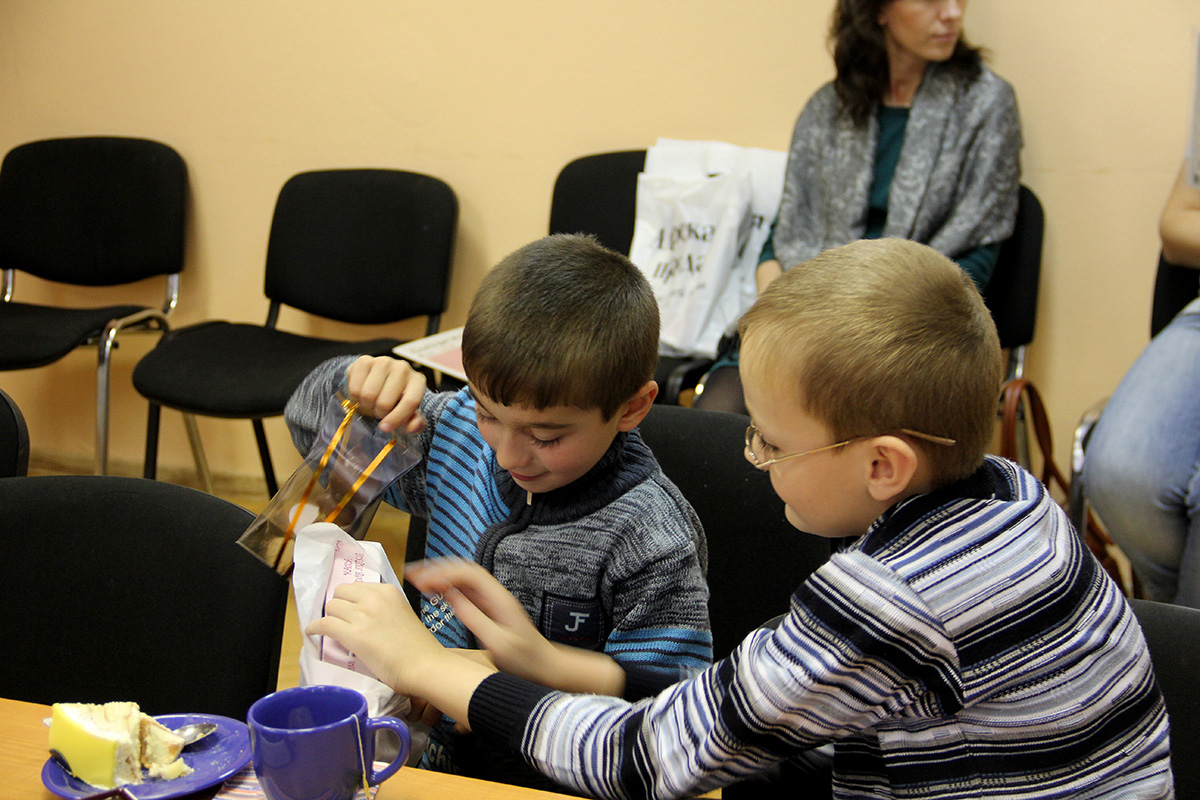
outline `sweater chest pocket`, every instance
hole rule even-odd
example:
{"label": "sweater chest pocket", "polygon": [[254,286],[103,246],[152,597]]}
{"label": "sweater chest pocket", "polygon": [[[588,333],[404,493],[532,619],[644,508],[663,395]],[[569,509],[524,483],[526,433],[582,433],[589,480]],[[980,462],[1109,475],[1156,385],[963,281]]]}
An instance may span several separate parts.
{"label": "sweater chest pocket", "polygon": [[540,626],[540,633],[551,641],[591,650],[599,650],[605,636],[603,616],[599,598],[568,597],[547,591],[543,593]]}

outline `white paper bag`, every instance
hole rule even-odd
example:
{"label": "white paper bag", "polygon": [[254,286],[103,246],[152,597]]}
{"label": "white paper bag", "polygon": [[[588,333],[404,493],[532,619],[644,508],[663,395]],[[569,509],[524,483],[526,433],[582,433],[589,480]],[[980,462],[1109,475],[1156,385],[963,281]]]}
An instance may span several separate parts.
{"label": "white paper bag", "polygon": [[[299,661],[301,685],[335,685],[356,690],[366,696],[369,716],[389,715],[403,719],[410,707],[408,698],[397,694],[360,665],[353,669],[339,664],[354,663],[354,657],[334,642],[322,642],[325,637],[311,636],[304,633],[312,622],[323,616],[336,551],[359,553],[362,570],[356,577],[369,577],[401,588],[401,583],[379,542],[356,540],[333,523],[319,522],[300,529],[296,534],[293,556],[292,581],[299,625],[303,638]],[[408,722],[414,739],[410,763],[420,759],[428,729]],[[395,756],[390,737],[381,736],[375,744],[388,751],[380,755]],[[323,647],[328,660],[322,660]]]}

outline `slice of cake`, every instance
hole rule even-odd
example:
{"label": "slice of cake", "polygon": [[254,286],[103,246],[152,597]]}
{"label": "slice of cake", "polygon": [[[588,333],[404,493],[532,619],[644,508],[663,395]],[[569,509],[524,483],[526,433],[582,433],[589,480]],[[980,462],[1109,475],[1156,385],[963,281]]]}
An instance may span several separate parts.
{"label": "slice of cake", "polygon": [[101,705],[69,704],[53,704],[48,747],[59,752],[66,760],[72,772],[81,780],[101,788],[114,788],[121,785],[141,783],[140,748],[140,713],[137,704],[126,702],[112,702]]}
{"label": "slice of cake", "polygon": [[53,705],[49,735],[49,747],[61,754],[76,777],[93,786],[109,789],[128,784],[142,783],[141,767],[148,767],[153,777],[172,778],[190,774],[192,770],[178,758],[184,743],[182,738],[142,712],[135,702],[111,702],[102,704],[57,703]]}
{"label": "slice of cake", "polygon": [[178,760],[184,745],[184,739],[148,715],[140,713],[140,764],[147,768],[167,766]]}

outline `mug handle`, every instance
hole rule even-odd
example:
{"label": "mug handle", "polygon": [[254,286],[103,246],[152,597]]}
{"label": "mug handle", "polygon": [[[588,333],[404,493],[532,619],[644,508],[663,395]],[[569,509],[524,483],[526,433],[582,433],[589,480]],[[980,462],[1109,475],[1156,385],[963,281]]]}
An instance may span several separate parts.
{"label": "mug handle", "polygon": [[399,768],[405,764],[411,747],[411,734],[406,724],[397,718],[385,716],[367,719],[367,736],[373,736],[376,730],[385,729],[394,731],[398,737],[400,742],[399,752],[393,761],[377,772],[373,766],[369,766],[368,784],[372,786],[377,785],[393,775]]}

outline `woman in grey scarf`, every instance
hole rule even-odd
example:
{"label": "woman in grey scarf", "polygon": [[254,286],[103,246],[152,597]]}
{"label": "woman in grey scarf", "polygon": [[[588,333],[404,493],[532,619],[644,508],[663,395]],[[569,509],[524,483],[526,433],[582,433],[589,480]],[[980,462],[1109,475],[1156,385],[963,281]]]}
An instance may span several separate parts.
{"label": "woman in grey scarf", "polygon": [[[863,238],[898,237],[926,243],[958,262],[981,289],[988,284],[1001,243],[1011,234],[1016,214],[1022,138],[1015,96],[1011,86],[984,66],[981,51],[963,39],[964,0],[837,0],[829,35],[838,76],[815,93],[798,117],[790,150],[783,193],[773,232],[761,257],[756,279],[760,291],[778,275],[829,248]],[[735,349],[719,357],[694,407],[744,412]]]}

